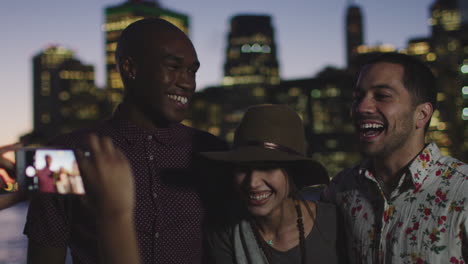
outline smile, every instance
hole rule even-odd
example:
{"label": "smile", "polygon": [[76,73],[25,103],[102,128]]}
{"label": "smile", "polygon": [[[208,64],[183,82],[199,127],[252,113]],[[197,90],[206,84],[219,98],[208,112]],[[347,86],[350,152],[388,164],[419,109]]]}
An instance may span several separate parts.
{"label": "smile", "polygon": [[188,100],[188,98],[186,97],[173,94],[169,94],[168,96],[169,98],[182,104],[187,104]]}
{"label": "smile", "polygon": [[369,141],[369,140],[373,139],[382,133],[385,128],[385,126],[383,123],[374,121],[364,121],[359,124],[358,125],[359,133],[361,140]]}
{"label": "smile", "polygon": [[251,193],[249,194],[249,198],[252,200],[259,201],[269,198],[272,194],[272,192],[263,192],[261,193]]}

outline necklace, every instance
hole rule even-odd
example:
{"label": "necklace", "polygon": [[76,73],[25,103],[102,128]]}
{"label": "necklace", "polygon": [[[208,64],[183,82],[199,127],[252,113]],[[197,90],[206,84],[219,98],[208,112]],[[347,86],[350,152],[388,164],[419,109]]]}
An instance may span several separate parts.
{"label": "necklace", "polygon": [[[268,262],[269,263],[273,263],[272,258],[271,246],[275,245],[274,244],[273,239],[266,241],[263,239],[257,226],[252,220],[250,224],[254,234],[257,243],[260,248],[263,252]],[[302,216],[302,211],[299,202],[295,204],[297,216],[297,227],[299,235],[299,243],[301,255],[301,263],[304,264],[306,263],[306,252],[305,245],[304,226]]]}

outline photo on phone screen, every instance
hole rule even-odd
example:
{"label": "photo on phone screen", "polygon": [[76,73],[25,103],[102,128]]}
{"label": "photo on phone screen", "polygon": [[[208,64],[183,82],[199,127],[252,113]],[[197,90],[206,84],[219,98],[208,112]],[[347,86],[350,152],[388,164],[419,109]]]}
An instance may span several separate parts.
{"label": "photo on phone screen", "polygon": [[82,180],[73,150],[65,149],[57,149],[37,148],[33,149],[21,149],[16,152],[17,175],[25,181],[19,184],[29,191],[37,191],[47,193],[72,194],[83,195],[85,192]]}
{"label": "photo on phone screen", "polygon": [[[5,170],[1,168],[0,169],[0,194],[15,192],[18,190],[18,184],[15,177],[11,175]],[[13,163],[15,163],[15,156],[14,151],[8,151],[2,154],[2,158],[3,158]]]}

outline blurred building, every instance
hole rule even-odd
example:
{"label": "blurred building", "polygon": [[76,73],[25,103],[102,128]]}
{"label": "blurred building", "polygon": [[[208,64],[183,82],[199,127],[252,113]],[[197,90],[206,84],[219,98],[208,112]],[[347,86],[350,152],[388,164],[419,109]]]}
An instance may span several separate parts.
{"label": "blurred building", "polygon": [[34,128],[31,134],[26,135],[27,139],[39,143],[44,142],[51,138],[60,134],[69,132],[77,128],[89,125],[107,114],[103,91],[96,88],[94,81],[94,66],[84,64],[75,58],[73,51],[60,46],[50,46],[33,57],[33,116]]}
{"label": "blurred building", "polygon": [[280,81],[274,30],[271,17],[266,15],[239,15],[231,18],[230,29],[228,35],[224,71],[223,85],[208,88],[195,94],[192,104],[191,118],[184,123],[206,130],[231,142],[234,135],[234,131],[247,108],[252,105],[272,102],[273,96]]}
{"label": "blurred building", "polygon": [[439,90],[438,97],[439,109],[436,113],[431,123],[431,131],[429,135],[431,139],[437,142],[445,153],[466,161],[468,158],[468,146],[465,139],[468,135],[467,131],[468,127],[468,118],[464,118],[463,111],[468,106],[466,98],[463,95],[463,87],[468,86],[468,70],[464,72],[464,65],[468,63],[468,32],[467,28],[468,24],[462,20],[462,0],[436,0],[430,7],[430,24],[431,28],[430,45],[430,49],[426,59],[431,66],[437,77],[437,82]]}
{"label": "blurred building", "polygon": [[353,77],[348,71],[331,68],[325,68],[317,77],[291,80],[280,80],[278,61],[276,57],[276,46],[274,40],[274,30],[269,16],[247,16],[241,15],[232,18],[226,53],[225,74],[222,86],[209,87],[195,94],[192,102],[191,117],[184,123],[205,130],[230,142],[233,142],[234,132],[248,107],[255,104],[270,103],[286,104],[292,107],[303,119],[308,147],[308,155],[314,157],[325,165],[332,176],[344,168],[352,166],[359,158],[353,138],[353,129],[349,114],[349,109],[352,98]]}
{"label": "blurred building", "polygon": [[121,102],[123,91],[123,84],[117,69],[115,59],[115,52],[118,39],[122,31],[130,24],[141,19],[151,17],[156,17],[164,19],[178,27],[188,35],[189,29],[189,19],[187,15],[163,8],[156,0],[130,0],[118,5],[107,7],[105,10],[105,23],[103,26],[103,31],[105,32],[106,78],[106,86],[108,90],[111,103],[114,106]]}
{"label": "blurred building", "polygon": [[241,15],[232,17],[226,52],[226,61],[224,65],[224,74],[223,85],[229,86],[236,85],[252,84],[265,85],[276,85],[280,82],[276,46],[274,38],[274,31],[270,16],[262,15]]}
{"label": "blurred building", "polygon": [[364,38],[363,17],[361,12],[361,8],[354,3],[350,2],[348,5],[346,12],[345,24],[346,42],[346,61],[348,66],[350,66],[354,58],[358,53],[357,48],[364,44]]}
{"label": "blurred building", "polygon": [[350,116],[350,109],[352,100],[354,76],[347,71],[328,67],[312,78],[288,80],[283,79],[275,94],[275,103],[287,104],[293,108],[301,117],[304,123],[308,150],[308,155],[313,157],[322,163],[327,169],[331,177],[343,169],[353,166],[360,158],[357,148],[352,122]]}

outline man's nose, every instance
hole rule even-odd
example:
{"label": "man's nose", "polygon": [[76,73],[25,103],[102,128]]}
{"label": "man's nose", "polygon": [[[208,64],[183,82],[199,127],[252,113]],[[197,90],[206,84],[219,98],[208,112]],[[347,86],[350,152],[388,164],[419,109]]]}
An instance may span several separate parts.
{"label": "man's nose", "polygon": [[375,103],[373,99],[370,96],[366,95],[355,101],[353,105],[353,112],[358,113],[362,113],[360,114],[367,113],[374,113],[375,111]]}

